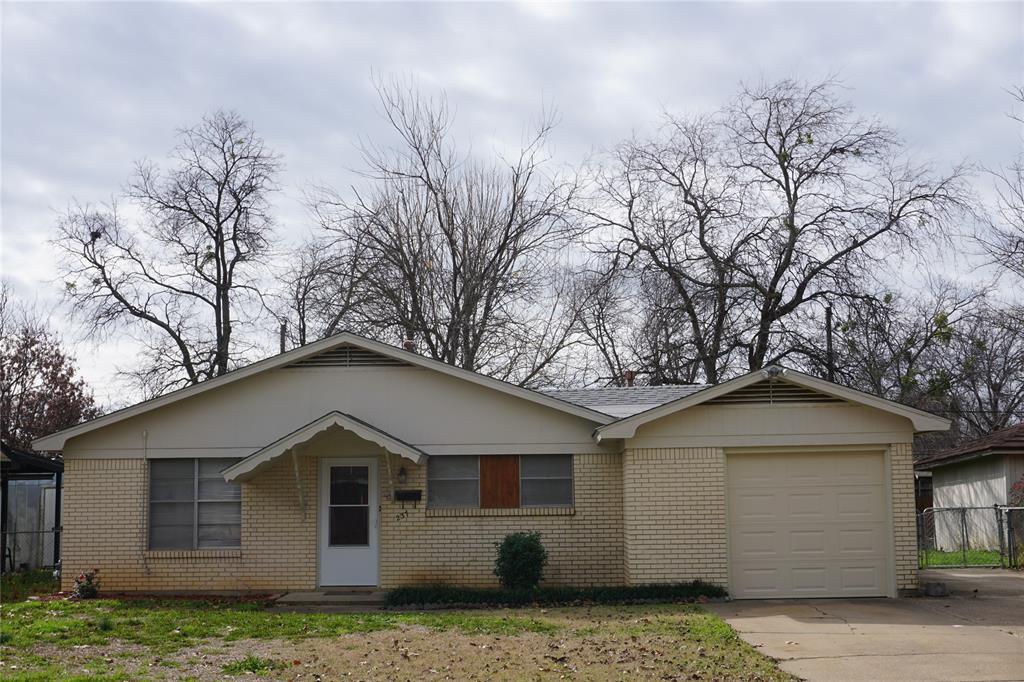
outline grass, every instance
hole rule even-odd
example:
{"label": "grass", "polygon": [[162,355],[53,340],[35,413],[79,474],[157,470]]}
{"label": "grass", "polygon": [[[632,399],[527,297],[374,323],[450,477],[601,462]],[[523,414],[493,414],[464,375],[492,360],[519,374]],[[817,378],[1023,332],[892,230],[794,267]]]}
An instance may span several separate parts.
{"label": "grass", "polygon": [[726,591],[720,586],[699,581],[673,584],[577,588],[571,587],[543,587],[533,590],[483,589],[463,588],[442,585],[400,588],[389,591],[386,597],[389,606],[456,605],[521,606],[532,605],[560,605],[584,603],[597,604],[623,604],[649,602],[682,602],[693,601],[701,597],[718,598],[726,596]]}
{"label": "grass", "polygon": [[964,558],[964,552],[957,551],[923,550],[919,552],[919,565],[923,568],[949,566],[989,566],[1001,564],[1001,557],[999,551],[989,550],[967,550],[965,563]]}
{"label": "grass", "polygon": [[285,667],[283,663],[266,658],[250,655],[244,658],[231,662],[222,666],[222,671],[229,674],[238,675],[242,675],[248,673],[258,674],[267,672]]}
{"label": "grass", "polygon": [[58,591],[59,586],[51,571],[47,569],[40,569],[24,572],[6,573],[0,576],[0,602],[22,601],[29,596],[53,594]]}
{"label": "grass", "polygon": [[503,679],[730,679],[791,680],[771,662],[743,642],[724,621],[695,605],[662,604],[455,611],[340,613],[293,613],[276,611],[261,602],[243,601],[101,599],[92,601],[30,601],[0,605],[0,678],[6,680],[84,679],[112,681],[143,679],[222,679],[227,675],[290,679],[299,671],[304,679],[336,679],[356,670],[360,679],[454,678]]}
{"label": "grass", "polygon": [[113,641],[144,646],[158,653],[170,653],[205,639],[220,638],[229,641],[245,639],[281,639],[292,640],[311,637],[328,637],[393,629],[403,625],[416,625],[438,630],[456,629],[469,634],[517,634],[523,632],[549,632],[553,627],[538,620],[476,613],[441,612],[421,613],[364,613],[342,614],[276,612],[257,602],[170,600],[128,600],[103,599],[90,601],[21,602],[0,607],[0,630],[7,646],[27,647],[36,642],[52,642],[67,646],[101,646]]}

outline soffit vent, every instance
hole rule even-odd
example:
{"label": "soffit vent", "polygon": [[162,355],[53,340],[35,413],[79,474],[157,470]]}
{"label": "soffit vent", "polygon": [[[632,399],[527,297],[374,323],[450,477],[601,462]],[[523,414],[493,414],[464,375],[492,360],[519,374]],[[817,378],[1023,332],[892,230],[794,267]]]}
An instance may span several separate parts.
{"label": "soffit vent", "polygon": [[410,366],[407,362],[364,349],[349,345],[342,345],[287,365],[286,368],[344,367],[360,367],[383,366],[393,367]]}
{"label": "soffit vent", "polygon": [[843,402],[841,399],[794,384],[783,381],[774,381],[764,380],[710,400],[705,404],[773,404],[796,403],[832,403]]}

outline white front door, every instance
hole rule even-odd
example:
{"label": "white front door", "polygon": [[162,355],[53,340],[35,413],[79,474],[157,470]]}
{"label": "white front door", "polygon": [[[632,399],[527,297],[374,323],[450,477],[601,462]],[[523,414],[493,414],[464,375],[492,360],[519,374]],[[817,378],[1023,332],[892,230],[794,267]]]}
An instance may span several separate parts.
{"label": "white front door", "polygon": [[322,459],[320,473],[320,496],[319,585],[324,586],[376,586],[378,582],[378,463],[376,459]]}

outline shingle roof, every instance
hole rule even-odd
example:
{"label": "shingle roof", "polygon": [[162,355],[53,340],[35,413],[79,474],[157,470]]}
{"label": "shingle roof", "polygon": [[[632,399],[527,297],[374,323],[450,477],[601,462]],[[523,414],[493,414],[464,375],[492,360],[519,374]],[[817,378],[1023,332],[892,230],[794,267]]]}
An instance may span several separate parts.
{"label": "shingle roof", "polygon": [[985,456],[991,454],[1014,453],[1024,453],[1024,422],[1014,426],[994,432],[951,449],[921,458],[915,464],[915,468],[922,469],[928,469],[957,461]]}
{"label": "shingle roof", "polygon": [[684,385],[614,387],[559,390],[546,390],[541,392],[552,397],[616,417],[630,416],[695,393],[709,386],[701,384]]}

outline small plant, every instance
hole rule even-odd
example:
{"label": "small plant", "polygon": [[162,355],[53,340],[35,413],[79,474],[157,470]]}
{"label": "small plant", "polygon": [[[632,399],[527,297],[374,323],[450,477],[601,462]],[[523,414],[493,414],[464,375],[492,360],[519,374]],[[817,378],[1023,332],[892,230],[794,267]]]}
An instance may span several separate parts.
{"label": "small plant", "polygon": [[108,615],[103,615],[97,620],[96,625],[97,629],[102,632],[109,632],[113,630],[114,626],[114,622],[112,618]]}
{"label": "small plant", "polygon": [[91,571],[87,571],[80,574],[75,578],[74,582],[73,597],[80,599],[92,599],[97,596],[100,588],[99,569],[94,567]]}
{"label": "small plant", "polygon": [[503,587],[513,590],[532,590],[537,588],[543,576],[543,571],[548,559],[548,555],[542,543],[540,534],[536,532],[520,532],[508,534],[501,542],[496,543],[497,553],[494,572]]}
{"label": "small plant", "polygon": [[222,667],[223,672],[236,675],[264,673],[283,667],[283,664],[273,660],[250,655],[244,658],[228,663]]}

